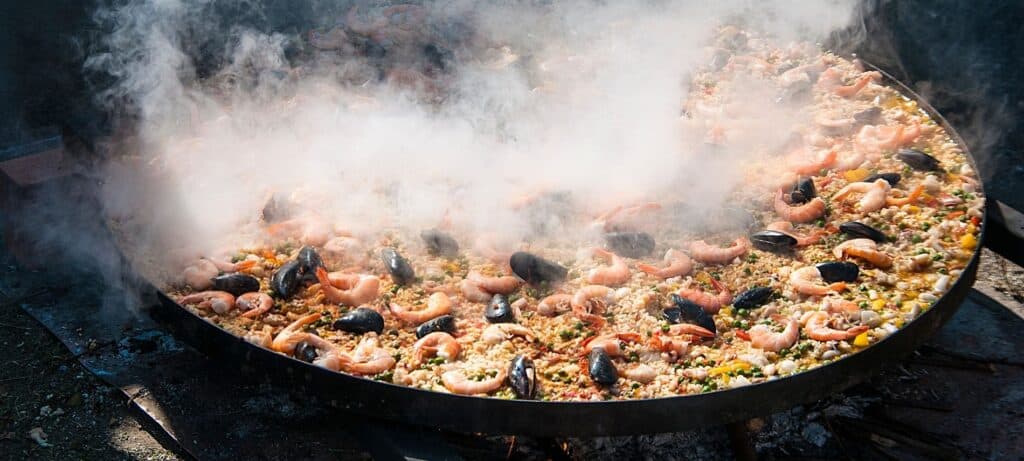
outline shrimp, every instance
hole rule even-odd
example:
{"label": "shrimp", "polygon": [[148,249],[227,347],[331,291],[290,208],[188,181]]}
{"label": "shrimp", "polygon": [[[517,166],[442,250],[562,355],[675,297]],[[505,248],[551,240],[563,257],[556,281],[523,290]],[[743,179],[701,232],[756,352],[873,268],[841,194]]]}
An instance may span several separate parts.
{"label": "shrimp", "polygon": [[784,321],[786,326],[782,332],[775,332],[769,326],[762,324],[758,324],[748,330],[748,334],[753,347],[767,351],[776,352],[793,346],[799,338],[800,324],[796,319],[788,319],[776,318],[780,323]]}
{"label": "shrimp", "polygon": [[884,207],[886,202],[886,197],[891,187],[887,181],[883,179],[879,179],[872,183],[862,182],[857,182],[848,184],[837,192],[832,198],[836,201],[841,200],[851,193],[864,194],[858,204],[861,212],[871,212],[876,211]]}
{"label": "shrimp", "polygon": [[264,325],[262,329],[258,331],[251,331],[242,338],[252,344],[266,348],[270,348],[273,342],[272,327],[269,325]]}
{"label": "shrimp", "polygon": [[228,273],[245,271],[250,268],[254,267],[257,263],[255,260],[244,260],[234,263],[211,258],[206,258],[216,267],[218,271]]}
{"label": "shrimp", "polygon": [[251,292],[240,295],[236,300],[236,306],[245,311],[240,316],[248,318],[255,318],[267,312],[272,308],[274,303],[272,298],[267,294],[259,292]]}
{"label": "shrimp", "polygon": [[444,332],[435,331],[424,336],[417,341],[413,346],[414,356],[412,360],[412,366],[418,366],[424,362],[428,357],[440,357],[447,361],[454,361],[462,349],[459,344],[453,336]]}
{"label": "shrimp", "polygon": [[324,256],[338,263],[348,263],[359,267],[363,267],[369,262],[369,257],[362,242],[358,238],[347,236],[337,236],[327,241],[323,247],[323,252]]}
{"label": "shrimp", "polygon": [[482,333],[480,339],[490,345],[496,345],[515,336],[520,336],[528,339],[532,339],[533,335],[531,330],[521,325],[512,323],[498,323],[489,325]]}
{"label": "shrimp", "polygon": [[620,371],[621,375],[626,378],[635,381],[646,384],[654,381],[658,375],[658,372],[652,367],[646,364],[641,363],[633,367],[625,368]]}
{"label": "shrimp", "polygon": [[622,343],[624,341],[632,342],[636,343],[641,341],[642,337],[636,333],[613,333],[600,336],[596,336],[588,338],[581,344],[585,354],[595,349],[602,349],[611,357],[623,356]]}
{"label": "shrimp", "polygon": [[690,339],[695,338],[713,338],[716,334],[700,326],[685,323],[671,325],[667,331],[656,331],[652,336],[649,342],[650,347],[663,352],[673,352],[678,355],[683,355],[687,353],[691,341],[681,338],[688,335]]}
{"label": "shrimp", "polygon": [[442,374],[442,382],[449,391],[458,394],[466,395],[483,394],[491,392],[501,387],[505,382],[507,375],[507,370],[503,367],[497,367],[497,374],[493,377],[483,379],[478,381],[469,379],[465,374],[464,370],[454,370],[448,371]]}
{"label": "shrimp", "polygon": [[845,241],[836,246],[833,250],[833,252],[837,258],[854,257],[862,259],[882,269],[886,269],[892,266],[893,262],[892,258],[888,255],[876,249],[877,245],[875,241],[865,238],[858,238]]}
{"label": "shrimp", "polygon": [[876,71],[869,71],[871,72],[866,72],[860,76],[854,84],[843,86],[839,86],[832,89],[833,93],[845,98],[850,98],[854,96],[862,90],[866,86],[873,81],[877,79],[881,80],[881,74]]}
{"label": "shrimp", "polygon": [[379,346],[377,337],[369,336],[362,340],[353,352],[351,356],[339,355],[341,369],[349,373],[368,375],[372,375],[385,372],[393,367],[396,362],[395,358],[386,350]]}
{"label": "shrimp", "polygon": [[572,295],[566,294],[554,294],[546,297],[540,301],[537,307],[537,312],[545,316],[554,316],[566,311],[571,310]]}
{"label": "shrimp", "polygon": [[794,164],[791,169],[796,173],[802,175],[812,175],[820,173],[821,171],[832,167],[836,160],[837,156],[837,152],[834,150],[830,150],[820,158],[801,163]]}
{"label": "shrimp", "polygon": [[302,332],[300,330],[316,321],[321,317],[321,313],[312,313],[296,320],[281,330],[272,341],[271,348],[276,351],[290,355],[292,355],[297,344],[310,337],[315,337],[317,336]]}
{"label": "shrimp", "polygon": [[488,277],[476,272],[471,272],[467,275],[466,279],[477,286],[484,291],[492,294],[509,294],[520,288],[524,282],[517,277],[513,276]]}
{"label": "shrimp", "polygon": [[861,308],[854,302],[840,298],[827,299],[823,301],[822,307],[826,311],[833,314],[841,314],[849,320],[859,319],[861,315]]}
{"label": "shrimp", "polygon": [[593,249],[594,255],[612,263],[609,266],[591,269],[588,273],[586,279],[588,283],[600,285],[614,286],[623,284],[630,280],[631,275],[627,264],[624,259],[613,253],[603,249]]}
{"label": "shrimp", "polygon": [[864,325],[853,327],[843,330],[834,329],[828,326],[832,319],[828,313],[821,311],[817,311],[810,314],[807,318],[804,325],[804,330],[809,338],[820,341],[841,341],[853,339],[858,335],[869,330],[869,327]]}
{"label": "shrimp", "polygon": [[182,274],[186,284],[196,290],[205,290],[213,286],[212,278],[218,276],[219,270],[213,262],[205,259],[199,259],[196,263],[185,268]]}
{"label": "shrimp", "polygon": [[693,302],[701,307],[706,312],[710,314],[714,314],[718,312],[723,305],[727,305],[731,303],[733,298],[731,292],[720,282],[711,278],[711,283],[715,289],[719,291],[718,295],[712,295],[700,289],[692,288],[683,288],[677,291],[677,294],[683,298]]}
{"label": "shrimp", "polygon": [[645,218],[650,220],[652,212],[660,210],[662,207],[658,202],[650,202],[628,207],[619,206],[611,210],[600,215],[592,222],[592,226],[599,228],[606,232],[618,230],[626,230],[638,228],[643,226]]}
{"label": "shrimp", "polygon": [[416,324],[420,324],[428,320],[447,314],[451,312],[452,304],[451,299],[443,292],[434,292],[428,299],[426,308],[418,310],[411,310],[396,303],[390,304],[390,311],[401,320],[408,323]]}
{"label": "shrimp", "polygon": [[822,296],[826,295],[830,293],[844,290],[847,285],[843,282],[838,282],[827,285],[821,284],[821,275],[816,266],[807,266],[796,270],[790,274],[789,281],[793,288],[798,292],[805,295]]}
{"label": "shrimp", "polygon": [[380,281],[378,277],[371,275],[359,275],[357,281],[347,289],[339,289],[332,282],[326,270],[322,267],[318,267],[316,271],[316,276],[319,282],[321,290],[326,298],[332,302],[352,306],[356,306],[368,303],[378,298]]}
{"label": "shrimp", "polygon": [[922,133],[919,121],[915,119],[910,127],[906,129],[903,125],[887,126],[864,125],[854,138],[854,148],[862,152],[875,161],[879,158],[883,150],[894,150],[901,146],[914,141]]}
{"label": "shrimp", "polygon": [[668,265],[662,268],[646,264],[638,264],[637,268],[642,271],[658,278],[665,279],[684,276],[691,272],[693,265],[693,261],[684,253],[674,249],[670,249],[665,253],[664,260]]}
{"label": "shrimp", "polygon": [[235,297],[230,293],[222,291],[204,291],[185,296],[179,300],[179,304],[195,304],[200,308],[213,310],[216,314],[224,314],[231,310],[235,304]]}
{"label": "shrimp", "polygon": [[924,185],[918,185],[905,197],[900,198],[886,197],[886,204],[890,206],[898,206],[907,205],[914,202],[919,199],[922,194],[924,190]]}
{"label": "shrimp", "polygon": [[774,201],[774,207],[776,212],[779,216],[787,221],[802,223],[810,222],[823,216],[826,210],[826,204],[821,198],[817,197],[802,205],[792,206],[785,201],[783,189],[779,188]]}
{"label": "shrimp", "polygon": [[837,162],[834,166],[836,171],[846,171],[855,169],[861,166],[866,161],[867,157],[866,153],[864,151],[857,149],[853,149],[853,150],[844,154]]}
{"label": "shrimp", "polygon": [[701,240],[690,243],[689,248],[691,256],[695,259],[705,264],[728,264],[736,258],[741,257],[749,251],[751,244],[747,238],[743,237],[739,237],[728,247],[721,247],[709,245],[705,241]]}
{"label": "shrimp", "polygon": [[614,291],[609,287],[598,285],[589,285],[582,287],[576,291],[572,298],[571,303],[573,313],[579,318],[585,322],[591,323],[598,327],[604,326],[605,320],[599,315],[604,313],[609,303],[613,302]]}
{"label": "shrimp", "polygon": [[297,238],[303,245],[322,246],[329,240],[331,231],[330,227],[326,222],[319,218],[309,215],[277,222],[269,225],[266,229],[268,233],[272,236],[280,238]]}
{"label": "shrimp", "polygon": [[797,247],[803,247],[815,244],[828,233],[822,229],[812,230],[809,234],[803,235],[793,233],[794,227],[789,221],[778,221],[765,226],[769,230],[773,230],[784,233],[793,237],[797,240]]}

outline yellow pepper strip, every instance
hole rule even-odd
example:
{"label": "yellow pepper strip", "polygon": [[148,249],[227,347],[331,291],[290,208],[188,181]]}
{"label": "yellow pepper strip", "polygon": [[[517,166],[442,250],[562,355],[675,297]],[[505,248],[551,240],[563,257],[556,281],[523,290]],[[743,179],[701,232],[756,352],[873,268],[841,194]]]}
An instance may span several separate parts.
{"label": "yellow pepper strip", "polygon": [[885,307],[886,303],[887,302],[883,299],[878,299],[874,301],[873,300],[872,306],[874,310],[880,310]]}
{"label": "yellow pepper strip", "polygon": [[868,335],[867,331],[856,336],[853,341],[853,345],[859,347],[865,347],[869,345]]}
{"label": "yellow pepper strip", "polygon": [[847,171],[844,174],[844,178],[849,182],[857,182],[862,180],[868,177],[870,173],[867,169],[861,168]]}
{"label": "yellow pepper strip", "polygon": [[712,368],[708,372],[709,376],[713,377],[735,371],[743,370],[745,371],[750,369],[751,365],[747,362],[740,360],[736,360],[726,364]]}
{"label": "yellow pepper strip", "polygon": [[960,240],[960,244],[961,248],[968,250],[972,250],[976,248],[978,242],[976,237],[972,234],[965,234]]}

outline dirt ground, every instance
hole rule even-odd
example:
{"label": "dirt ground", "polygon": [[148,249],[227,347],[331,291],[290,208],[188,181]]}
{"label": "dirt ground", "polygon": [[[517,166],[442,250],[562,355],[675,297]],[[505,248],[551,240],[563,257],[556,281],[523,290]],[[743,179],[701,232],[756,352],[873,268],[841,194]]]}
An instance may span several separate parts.
{"label": "dirt ground", "polygon": [[[143,414],[134,408],[118,390],[110,387],[84,369],[62,344],[22,311],[14,293],[23,292],[23,288],[15,285],[7,288],[11,293],[0,292],[0,350],[7,351],[0,359],[0,423],[0,459],[26,459],[57,460],[71,459],[136,460],[169,460],[188,459],[164,433]],[[1018,302],[1024,301],[1024,270],[985,249],[978,280]],[[46,447],[29,436],[37,427],[45,434]],[[5,260],[0,268],[0,273],[8,274],[20,269]]]}

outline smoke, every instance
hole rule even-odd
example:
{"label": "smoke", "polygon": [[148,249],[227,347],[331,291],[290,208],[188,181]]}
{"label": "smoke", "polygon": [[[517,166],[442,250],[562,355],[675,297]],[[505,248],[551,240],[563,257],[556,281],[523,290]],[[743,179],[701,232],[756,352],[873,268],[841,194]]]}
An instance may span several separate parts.
{"label": "smoke", "polygon": [[[258,239],[260,213],[271,194],[282,195],[330,223],[334,230],[376,237],[383,232],[413,232],[446,224],[462,235],[497,233],[511,240],[535,239],[540,215],[547,236],[586,241],[585,218],[617,206],[653,201],[680,201],[704,211],[721,207],[744,178],[744,166],[787,140],[794,125],[810,117],[802,107],[778,103],[774,83],[752,74],[732,81],[735,98],[721,103],[730,123],[688,101],[692,78],[712,61],[724,26],[733,23],[783,45],[797,40],[818,43],[855,20],[856,2],[590,2],[430,2],[382,20],[382,9],[363,6],[355,11],[329,4],[278,21],[279,8],[246,1],[226,2],[152,0],[112,4],[100,10],[94,18],[109,33],[87,63],[89,70],[110,75],[115,83],[98,94],[101,103],[130,123],[134,134],[105,169],[104,206],[134,248],[164,251],[189,247],[204,253]],[[576,217],[565,219],[563,199],[537,200],[529,213],[511,203],[545,194],[570,199]],[[708,144],[708,133],[718,130],[730,140],[726,145]]]}

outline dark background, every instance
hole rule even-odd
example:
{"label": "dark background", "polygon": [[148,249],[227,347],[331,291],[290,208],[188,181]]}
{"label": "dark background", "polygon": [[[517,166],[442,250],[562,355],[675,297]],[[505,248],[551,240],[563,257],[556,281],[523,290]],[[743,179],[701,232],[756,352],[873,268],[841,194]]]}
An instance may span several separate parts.
{"label": "dark background", "polygon": [[[854,32],[866,34],[851,51],[882,67],[918,91],[944,114],[970,145],[991,196],[1024,210],[1024,194],[1014,193],[1015,184],[1024,184],[1024,134],[1018,121],[1024,112],[1024,1],[907,1],[867,0],[863,24]],[[105,84],[102,76],[83,74],[83,62],[101,32],[91,17],[95,1],[47,0],[5,5],[0,13],[0,148],[20,142],[42,128],[55,127],[67,134],[89,140],[111,131],[110,124],[91,99],[94,89]],[[254,15],[247,11],[228,11],[212,3],[211,12],[232,20],[242,20],[258,28],[297,32],[305,25],[323,23],[323,12],[314,13],[307,3],[266,0],[267,16]]]}

